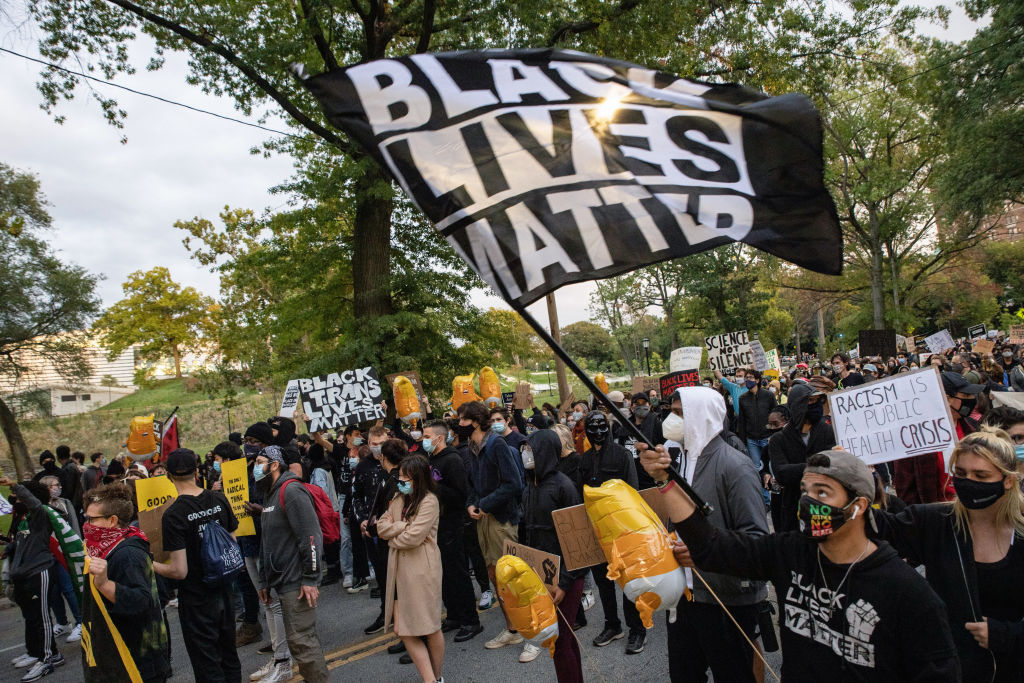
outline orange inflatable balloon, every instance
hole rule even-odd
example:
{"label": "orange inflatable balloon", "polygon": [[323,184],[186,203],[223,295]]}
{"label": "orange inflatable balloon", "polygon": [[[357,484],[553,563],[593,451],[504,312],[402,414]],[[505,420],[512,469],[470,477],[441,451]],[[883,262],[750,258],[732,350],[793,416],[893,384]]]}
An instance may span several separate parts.
{"label": "orange inflatable balloon", "polygon": [[480,400],[480,396],[476,393],[473,382],[475,374],[456,376],[452,384],[452,392],[451,405],[453,410],[457,410],[464,403]]}

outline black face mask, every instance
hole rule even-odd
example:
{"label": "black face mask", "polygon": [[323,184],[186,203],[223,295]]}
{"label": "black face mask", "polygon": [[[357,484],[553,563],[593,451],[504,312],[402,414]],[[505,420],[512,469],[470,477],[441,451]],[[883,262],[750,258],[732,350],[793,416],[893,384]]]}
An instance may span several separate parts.
{"label": "black face mask", "polygon": [[470,438],[475,430],[475,427],[471,424],[466,426],[459,424],[455,430],[461,442],[465,443],[464,442]]}
{"label": "black face mask", "polygon": [[968,509],[983,509],[992,505],[1005,493],[1004,478],[997,482],[981,482],[966,478],[953,476],[953,483],[958,500]]}
{"label": "black face mask", "polygon": [[963,417],[969,417],[976,407],[977,399],[973,398],[968,399],[960,399],[961,404],[957,411],[958,414]]}
{"label": "black face mask", "polygon": [[816,403],[808,405],[805,414],[805,418],[812,424],[817,424],[823,417],[824,404],[820,401]]}
{"label": "black face mask", "polygon": [[588,440],[595,446],[600,446],[604,444],[610,430],[607,419],[602,413],[592,414],[585,419],[585,433]]}
{"label": "black face mask", "polygon": [[818,501],[805,493],[800,499],[797,514],[800,532],[805,536],[815,541],[820,542],[824,541],[844,524],[847,520],[846,511],[856,499],[852,500],[845,506],[839,507]]}

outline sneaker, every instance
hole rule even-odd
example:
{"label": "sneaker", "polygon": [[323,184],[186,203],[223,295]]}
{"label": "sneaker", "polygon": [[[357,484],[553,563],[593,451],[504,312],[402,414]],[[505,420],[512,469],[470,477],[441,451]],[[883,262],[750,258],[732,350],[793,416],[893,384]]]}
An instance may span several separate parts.
{"label": "sneaker", "polygon": [[65,659],[63,655],[59,652],[47,659],[47,663],[48,663],[54,667],[58,667],[65,664]]}
{"label": "sneaker", "polygon": [[481,611],[487,610],[495,604],[495,599],[492,591],[489,589],[483,592],[479,600],[478,609]]}
{"label": "sneaker", "polygon": [[399,664],[412,664],[413,661],[411,655],[405,652],[399,659]]}
{"label": "sneaker", "polygon": [[56,624],[53,628],[53,633],[54,637],[58,637],[67,634],[68,634],[73,630],[69,624]]}
{"label": "sneaker", "polygon": [[260,623],[251,624],[243,623],[238,629],[236,633],[236,648],[244,646],[261,640],[263,631]]}
{"label": "sneaker", "polygon": [[628,642],[626,650],[626,654],[632,655],[642,653],[645,647],[646,631],[644,630],[642,631],[636,631],[629,634]]}
{"label": "sneaker", "polygon": [[16,668],[27,668],[39,661],[37,658],[26,653],[12,660],[12,665]]}
{"label": "sneaker", "polygon": [[279,663],[276,663],[270,673],[257,683],[284,683],[291,680],[293,676],[292,663],[290,659]]}
{"label": "sneaker", "polygon": [[406,645],[401,641],[393,644],[387,648],[387,653],[393,655],[402,653],[406,651]]}
{"label": "sneaker", "polygon": [[76,642],[81,641],[81,631],[82,629],[81,624],[77,624],[68,636],[66,640],[67,643]]}
{"label": "sneaker", "polygon": [[380,599],[381,595],[381,589],[379,586],[375,586],[375,587],[371,589],[370,594],[371,598],[375,600]]}
{"label": "sneaker", "polygon": [[175,598],[168,601],[168,606],[174,608],[178,608],[178,600],[179,599]]}
{"label": "sneaker", "polygon": [[263,665],[263,666],[251,674],[249,680],[252,681],[259,681],[271,673],[274,669],[276,665],[275,660],[272,658]]}
{"label": "sneaker", "polygon": [[368,581],[363,578],[358,578],[353,581],[351,585],[346,589],[349,594],[355,594],[361,591],[367,590],[369,587]]}
{"label": "sneaker", "polygon": [[367,635],[371,635],[380,632],[384,630],[384,618],[381,614],[371,625],[364,629],[364,633]]}
{"label": "sneaker", "polygon": [[351,587],[353,584],[353,576],[350,574],[346,574],[344,578],[342,583],[342,587],[346,589]]}
{"label": "sneaker", "polygon": [[454,642],[461,643],[469,640],[475,637],[484,631],[484,627],[479,623],[473,625],[463,626],[456,634],[454,638]]}
{"label": "sneaker", "polygon": [[537,658],[541,652],[541,648],[530,643],[526,643],[525,647],[519,657],[519,662],[524,663],[531,662]]}
{"label": "sneaker", "polygon": [[606,646],[615,640],[622,639],[624,636],[622,629],[615,629],[605,628],[592,642],[595,647],[602,647]]}
{"label": "sneaker", "polygon": [[47,662],[37,661],[20,680],[24,683],[25,682],[36,681],[54,672],[54,665]]}
{"label": "sneaker", "polygon": [[511,645],[516,645],[523,642],[523,636],[517,632],[514,633],[506,629],[502,631],[499,635],[485,643],[485,648],[490,649],[497,649]]}
{"label": "sneaker", "polygon": [[266,643],[260,647],[257,651],[258,654],[273,654],[275,651],[273,643]]}
{"label": "sneaker", "polygon": [[584,591],[582,601],[581,603],[584,611],[590,610],[596,603],[592,590],[587,590],[589,591]]}

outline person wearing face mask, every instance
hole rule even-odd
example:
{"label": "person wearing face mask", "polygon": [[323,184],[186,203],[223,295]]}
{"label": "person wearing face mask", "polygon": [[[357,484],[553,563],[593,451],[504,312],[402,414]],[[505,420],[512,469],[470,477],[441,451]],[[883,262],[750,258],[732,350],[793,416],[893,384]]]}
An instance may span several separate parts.
{"label": "person wearing face mask", "polygon": [[[480,598],[477,607],[479,611],[484,611],[496,605],[496,600],[490,586],[490,581],[485,560],[480,546],[477,528],[477,521],[469,515],[467,508],[463,516],[463,544],[472,573],[479,588]],[[448,420],[450,444],[462,460],[467,477],[467,485],[472,486],[468,479],[473,463],[474,456],[469,443],[474,429],[473,425],[462,426],[456,415]]]}
{"label": "person wearing face mask", "polygon": [[577,453],[583,453],[586,449],[585,440],[586,438],[584,424],[584,419],[589,410],[588,404],[584,401],[577,401],[572,406],[573,410],[572,417],[573,422],[572,435]]}
{"label": "person wearing face mask", "polygon": [[1001,377],[992,377],[997,381],[1008,387],[1012,386],[1011,376],[1014,370],[1019,368],[1019,363],[1014,357],[1013,348],[1009,345],[1004,345],[1001,351],[995,358],[996,363],[1001,371]]}
{"label": "person wearing face mask", "polygon": [[[611,438],[611,426],[607,417],[601,411],[593,411],[584,418],[587,439],[592,446],[583,455],[581,464],[583,484],[596,487],[611,479],[621,479],[634,488],[638,488],[637,467],[631,454]],[[618,614],[615,582],[607,578],[607,564],[592,566],[592,576],[597,585],[604,614],[604,628],[593,641],[594,647],[603,647],[625,636]],[[622,595],[623,612],[629,632],[626,654],[639,654],[645,647],[646,632],[634,603]]]}
{"label": "person wearing face mask", "polygon": [[90,457],[91,463],[82,474],[82,484],[83,494],[96,487],[101,484],[106,464],[104,456],[101,452],[95,452]]}
{"label": "person wearing face mask", "polygon": [[[893,484],[899,497],[908,505],[951,501],[955,493],[942,452],[924,454],[894,461],[892,465],[893,471]],[[958,439],[977,431],[980,426],[970,416],[975,409],[978,395],[984,390],[981,385],[969,383],[962,375],[949,371],[940,373],[950,411],[953,416]]]}
{"label": "person wearing face mask", "polygon": [[1018,463],[1024,466],[1024,411],[1008,406],[999,406],[988,411],[984,418],[984,425],[993,428],[1002,430],[1007,433],[1015,448],[1015,453]]}
{"label": "person wearing face mask", "polygon": [[[527,429],[525,423],[519,427],[522,431],[517,431],[512,429],[508,421],[508,417],[506,409],[502,406],[496,406],[491,408],[489,412],[490,428],[492,432],[502,437],[505,441],[514,451],[518,452],[521,447],[526,441],[526,437],[523,432]],[[520,415],[521,420],[521,410]]]}
{"label": "person wearing face mask", "polygon": [[326,438],[324,431],[312,434],[314,445],[322,448],[329,462],[341,518],[341,537],[339,545],[339,561],[343,580],[342,587],[347,589],[352,586],[356,576],[365,578],[368,572],[364,545],[360,542],[353,543],[352,538],[359,539],[361,534],[352,530],[351,499],[352,477],[359,460],[358,454],[360,447],[365,444],[361,430],[355,425],[348,425],[335,441]]}
{"label": "person wearing face mask", "polygon": [[[746,392],[739,397],[740,410],[738,418],[738,435],[745,444],[750,458],[758,471],[762,469],[764,452],[767,447],[769,434],[766,427],[771,410],[778,405],[774,394],[760,388],[761,372],[756,370],[750,370],[747,375]],[[768,494],[764,493],[764,503],[768,504]]]}
{"label": "person wearing face mask", "polygon": [[807,681],[826,679],[832,683],[936,681],[961,681],[960,668],[945,606],[923,577],[906,564],[888,542],[871,540],[866,532],[873,516],[869,506],[874,494],[874,482],[866,464],[852,454],[838,449],[810,455],[800,482],[799,529],[770,535],[754,535],[717,527],[699,513],[684,492],[667,478],[668,453],[662,448],[641,453],[642,464],[662,486],[663,504],[681,540],[672,546],[679,564],[700,570],[773,583],[779,599],[781,644],[783,663],[782,680]]}
{"label": "person wearing face mask", "polygon": [[442,627],[443,632],[457,630],[454,642],[464,642],[473,638],[484,630],[475,607],[475,598],[471,580],[466,563],[463,542],[463,521],[468,493],[468,478],[462,459],[456,450],[446,442],[449,432],[448,426],[443,420],[433,420],[424,425],[422,445],[437,483],[436,493],[441,509],[437,533],[437,540],[442,566],[442,598],[447,611],[447,617]]}
{"label": "person wearing face mask", "polygon": [[844,353],[836,353],[831,360],[834,374],[833,379],[839,389],[843,389],[860,385],[865,383],[865,379],[861,373],[854,372],[850,368],[850,360],[848,355]]}
{"label": "person wearing face mask", "polygon": [[[662,433],[661,418],[653,411],[647,393],[637,393],[631,397],[632,412],[630,418],[644,436],[654,445],[664,443],[665,439]],[[627,450],[634,461],[637,472],[638,489],[650,488],[654,483],[636,461],[636,439],[631,431],[621,428],[617,432],[616,442]]]}
{"label": "person wearing face mask", "polygon": [[[825,391],[816,387],[809,382],[795,383],[790,391],[787,406],[792,416],[787,426],[769,438],[767,452],[771,473],[782,489],[779,517],[781,526],[776,527],[776,531],[790,531],[797,527],[796,513],[800,497],[800,484],[808,455],[828,449],[836,445],[834,432],[830,424],[824,419]],[[821,378],[811,378],[817,382]]]}
{"label": "person wearing face mask", "polygon": [[877,512],[879,537],[891,543],[912,565],[923,565],[927,579],[946,605],[965,681],[993,681],[999,683],[1024,680],[1024,588],[1019,579],[1024,569],[1024,496],[1021,492],[1017,461],[1011,440],[1004,431],[987,428],[962,438],[949,458],[956,495],[952,503],[912,505],[899,514]]}
{"label": "person wearing face mask", "polygon": [[[388,439],[386,429],[380,424],[372,426],[368,433],[368,444],[371,455],[360,460],[353,474],[353,495],[352,512],[359,528],[359,538],[364,545],[368,558],[379,583],[383,583],[386,576],[387,552],[379,552],[379,546],[370,522],[378,512],[373,511],[378,498],[378,492],[389,484],[390,479],[382,465],[383,445]],[[364,632],[369,635],[383,630],[383,591],[378,597],[381,602],[381,611],[379,617]],[[354,579],[351,587],[346,590],[350,594],[354,594],[369,588],[367,581]],[[393,483],[387,489],[393,491]]]}

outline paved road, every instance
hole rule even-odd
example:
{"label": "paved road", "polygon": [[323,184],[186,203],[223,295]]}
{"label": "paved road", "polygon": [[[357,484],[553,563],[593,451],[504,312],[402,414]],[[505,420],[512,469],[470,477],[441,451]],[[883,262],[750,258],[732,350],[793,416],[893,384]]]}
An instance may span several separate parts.
{"label": "paved road", "polygon": [[[378,601],[370,599],[369,590],[350,596],[336,584],[323,589],[318,617],[318,629],[333,681],[350,680],[412,682],[419,680],[412,665],[399,665],[397,655],[387,655],[386,648],[398,639],[391,633],[365,636],[362,631],[377,615]],[[532,663],[524,664],[517,662],[522,645],[494,651],[484,649],[484,643],[503,628],[504,622],[497,606],[480,615],[485,632],[469,642],[456,644],[448,633],[444,675],[449,683],[474,682],[555,681],[553,665],[545,652]],[[647,648],[639,655],[625,656],[625,638],[604,648],[595,648],[590,643],[602,625],[600,604],[588,611],[589,625],[575,634],[583,644],[584,675],[587,681],[637,683],[668,680],[664,621],[656,616],[654,628],[648,632]],[[24,653],[23,628],[19,609],[0,609],[0,681],[15,681],[19,678],[7,662]],[[175,683],[188,683],[194,680],[181,637],[177,610],[169,608]],[[61,649],[68,663],[43,680],[49,683],[82,681],[79,644],[65,644],[61,638]],[[244,682],[248,675],[264,663],[264,656],[257,653],[258,643],[239,648]],[[782,660],[776,652],[768,656],[769,664],[777,670]]]}

